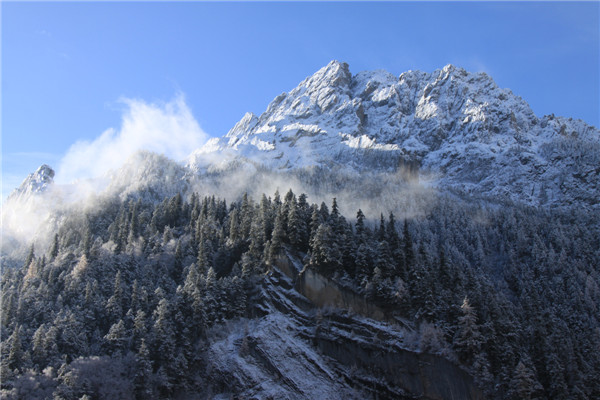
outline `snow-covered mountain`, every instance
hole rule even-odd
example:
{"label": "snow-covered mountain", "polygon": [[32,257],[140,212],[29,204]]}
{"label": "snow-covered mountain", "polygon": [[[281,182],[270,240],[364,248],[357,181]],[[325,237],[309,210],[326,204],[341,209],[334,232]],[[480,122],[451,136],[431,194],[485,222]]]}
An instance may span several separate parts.
{"label": "snow-covered mountain", "polygon": [[12,202],[26,199],[32,195],[39,194],[45,191],[49,187],[51,186],[54,180],[55,172],[50,166],[43,164],[37,170],[26,177],[19,187],[12,191],[6,200]]}
{"label": "snow-covered mountain", "polygon": [[[368,200],[378,207],[368,207],[364,202],[351,207],[407,213],[408,205],[398,194],[416,193],[416,189],[451,191],[467,198],[480,198],[546,207],[570,207],[600,210],[600,130],[582,121],[552,116],[537,117],[526,102],[507,89],[500,89],[486,73],[471,73],[451,65],[433,72],[409,71],[396,77],[384,71],[367,71],[352,75],[347,64],[333,61],[289,92],[277,96],[260,117],[248,112],[224,137],[212,139],[191,154],[184,165],[150,152],[135,153],[121,168],[99,179],[83,181],[53,189],[54,171],[45,164],[29,175],[3,205],[5,237],[12,220],[22,230],[23,209],[36,211],[25,237],[31,237],[37,222],[45,220],[57,210],[81,203],[92,193],[160,199],[193,191],[236,199],[246,191],[258,197],[264,192],[271,193],[278,187],[306,192],[319,202],[333,197]],[[426,192],[417,203],[429,197]],[[48,193],[43,200],[39,193]]]}
{"label": "snow-covered mountain", "polygon": [[451,65],[430,73],[409,70],[398,77],[384,71],[367,71],[352,75],[347,64],[333,61],[289,92],[277,96],[260,117],[248,112],[224,137],[212,139],[190,157],[188,165],[195,173],[228,166],[233,162],[265,167],[277,170],[290,170],[317,166],[351,172],[373,171],[393,171],[401,167],[419,168],[420,175],[432,178],[440,188],[447,188],[466,194],[514,201],[531,205],[554,206],[571,205],[597,207],[600,190],[600,131],[582,121],[552,116],[537,117],[526,102],[507,89],[499,88],[487,74],[469,72]]}

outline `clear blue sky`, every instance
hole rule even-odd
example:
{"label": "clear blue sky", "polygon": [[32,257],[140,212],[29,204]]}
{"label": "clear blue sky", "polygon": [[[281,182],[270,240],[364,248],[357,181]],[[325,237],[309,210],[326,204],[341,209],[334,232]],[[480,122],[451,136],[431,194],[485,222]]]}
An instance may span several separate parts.
{"label": "clear blue sky", "polygon": [[539,116],[551,113],[578,118],[599,126],[599,36],[600,2],[501,3],[477,2],[445,3],[417,3],[395,2],[369,3],[224,3],[208,2],[148,3],[94,2],[32,3],[2,2],[1,7],[2,43],[2,157],[3,197],[42,162],[55,166],[76,140],[92,140],[111,127],[120,128],[123,108],[119,98],[138,98],[149,102],[169,100],[182,91],[191,112],[204,131],[213,136],[224,135],[248,110],[260,115],[275,96],[290,89],[333,59],[349,62],[351,72],[383,68],[397,75],[412,68],[430,72],[451,62],[472,71],[487,71],[501,87],[507,87],[525,99]]}

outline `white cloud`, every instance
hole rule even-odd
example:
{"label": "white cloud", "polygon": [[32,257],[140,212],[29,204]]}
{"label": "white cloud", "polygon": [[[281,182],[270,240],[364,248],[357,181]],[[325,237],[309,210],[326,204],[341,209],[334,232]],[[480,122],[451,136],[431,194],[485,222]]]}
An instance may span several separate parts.
{"label": "white cloud", "polygon": [[75,180],[98,177],[103,175],[110,170],[118,168],[133,154],[140,150],[147,150],[165,155],[176,160],[182,160],[206,142],[209,137],[200,127],[187,105],[183,95],[179,94],[172,101],[164,103],[149,103],[135,99],[125,99],[121,100],[127,107],[123,117],[120,130],[108,129],[93,141],[79,141],[72,145],[61,161],[57,170],[56,179],[58,183],[69,183]]}

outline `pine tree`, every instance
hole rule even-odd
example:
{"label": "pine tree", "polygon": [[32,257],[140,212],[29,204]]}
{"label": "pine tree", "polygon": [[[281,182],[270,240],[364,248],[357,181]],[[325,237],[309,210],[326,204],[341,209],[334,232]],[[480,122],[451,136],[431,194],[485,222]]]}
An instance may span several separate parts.
{"label": "pine tree", "polygon": [[24,264],[24,268],[27,268],[35,258],[34,244],[31,244],[30,249],[27,256],[26,256]]}
{"label": "pine tree", "polygon": [[174,258],[173,272],[172,277],[173,275],[174,280],[177,284],[181,283],[182,278],[184,253],[183,246],[180,239],[177,242]]}
{"label": "pine tree", "polygon": [[123,315],[123,290],[122,283],[121,272],[120,270],[116,272],[113,288],[113,294],[108,300],[106,304],[106,308],[107,314],[109,321],[115,322],[119,320]]}
{"label": "pine tree", "polygon": [[133,349],[138,348],[142,342],[147,336],[148,331],[147,326],[147,322],[146,313],[142,310],[138,310],[135,315],[133,323],[132,335],[132,339]]}
{"label": "pine tree", "polygon": [[395,270],[394,265],[389,246],[387,241],[383,240],[378,243],[377,248],[377,258],[375,264],[376,268],[377,267],[381,270],[383,279],[391,277],[395,275]]}
{"label": "pine tree", "polygon": [[170,317],[171,311],[170,303],[166,299],[162,298],[159,302],[153,316],[155,322],[152,329],[153,337],[153,348],[155,352],[154,357],[158,365],[163,365],[167,363],[169,359],[173,354],[175,347],[175,334],[173,330],[173,324]]}
{"label": "pine tree", "polygon": [[276,213],[280,208],[282,205],[281,197],[280,196],[279,189],[276,189],[273,200],[273,206]]}
{"label": "pine tree", "polygon": [[103,337],[106,343],[106,347],[109,354],[114,355],[118,355],[122,354],[128,346],[128,341],[127,332],[125,328],[125,324],[121,318],[119,321],[111,326],[108,333]]}
{"label": "pine tree", "polygon": [[208,269],[212,268],[212,251],[209,241],[202,234],[199,241],[198,254],[196,263],[198,272],[202,274],[206,273]]}
{"label": "pine tree", "polygon": [[283,227],[285,232],[288,232],[289,228],[288,221],[290,211],[295,205],[297,203],[296,198],[292,190],[290,188],[284,198],[284,202],[281,208],[281,215]]}
{"label": "pine tree", "polygon": [[193,192],[190,197],[190,209],[191,207],[190,216],[190,228],[194,228],[198,218],[200,214],[200,205],[197,192]]}
{"label": "pine tree", "polygon": [[415,257],[413,247],[413,243],[411,235],[409,231],[407,219],[404,222],[403,234],[405,267],[406,271],[411,269],[415,261]]}
{"label": "pine tree", "polygon": [[310,234],[310,226],[312,210],[307,202],[307,197],[303,192],[298,198],[296,210],[297,217],[299,221],[300,226],[298,229],[299,235],[301,240],[299,244],[300,249],[305,252],[308,251],[309,246]]}
{"label": "pine tree", "polygon": [[322,202],[319,209],[320,219],[320,223],[322,223],[326,222],[330,220],[330,217],[329,210],[325,202]]}
{"label": "pine tree", "polygon": [[401,247],[401,241],[396,228],[395,218],[394,214],[390,212],[388,223],[386,227],[386,237],[389,247],[391,253],[393,268],[393,274],[399,276],[403,279],[407,278],[405,269],[404,268],[404,261],[403,259],[404,255]]}
{"label": "pine tree", "polygon": [[341,262],[342,256],[331,227],[327,224],[321,224],[318,229],[311,243],[311,254],[310,263],[327,276],[329,276],[341,269]]}
{"label": "pine tree", "polygon": [[247,193],[244,194],[240,208],[241,213],[240,224],[241,235],[243,239],[247,239],[249,237],[253,218],[253,207],[250,199]]}
{"label": "pine tree", "polygon": [[152,373],[153,369],[149,351],[146,344],[145,339],[141,339],[141,344],[135,358],[137,367],[135,374],[135,393],[136,399],[143,400],[153,398],[152,377]]}
{"label": "pine tree", "polygon": [[289,212],[288,217],[288,235],[290,243],[300,249],[300,251],[305,251],[308,249],[304,246],[308,243],[308,228],[306,222],[306,220],[302,219],[302,211],[299,206],[297,202],[293,198]]}
{"label": "pine tree", "polygon": [[337,224],[340,217],[339,209],[337,203],[337,199],[334,197],[332,200],[332,205],[331,212],[329,216],[329,218],[331,226],[335,228]]}
{"label": "pine tree", "polygon": [[354,275],[360,283],[364,278],[369,276],[372,269],[372,252],[369,246],[365,243],[359,245],[355,253],[355,258],[354,263],[355,267],[355,271]]}
{"label": "pine tree", "polygon": [[47,365],[47,353],[44,342],[46,333],[45,330],[45,324],[41,324],[34,333],[32,340],[32,354],[33,362],[41,369]]}
{"label": "pine tree", "polygon": [[[52,323],[58,330],[60,334],[58,341],[58,349],[62,356],[66,358],[69,361],[81,355],[85,355],[88,350],[89,346],[87,339],[87,329],[81,319],[81,315],[72,311],[71,309],[67,309],[60,312]],[[50,334],[50,329],[47,333]]]}
{"label": "pine tree", "polygon": [[239,212],[237,208],[234,208],[230,213],[229,237],[234,244],[238,242],[242,237],[240,229]]}
{"label": "pine tree", "polygon": [[259,212],[256,216],[255,220],[253,221],[250,233],[250,243],[248,253],[254,260],[258,260],[262,257],[264,250],[265,241],[264,230],[264,225],[265,221],[262,219],[263,213]]}
{"label": "pine tree", "polygon": [[263,193],[261,200],[259,208],[259,220],[261,223],[260,227],[262,228],[262,236],[266,242],[271,239],[271,235],[273,230],[274,218],[272,209],[272,205],[269,199]]}
{"label": "pine tree", "polygon": [[80,258],[80,259],[73,269],[72,274],[73,278],[77,280],[85,280],[89,270],[89,265],[88,258],[84,252]]}
{"label": "pine tree", "polygon": [[510,385],[509,397],[513,398],[527,400],[533,399],[537,397],[536,395],[542,389],[536,378],[534,373],[523,361],[519,361],[515,369]]}
{"label": "pine tree", "polygon": [[477,316],[474,308],[470,305],[469,301],[465,296],[461,309],[463,314],[459,319],[458,329],[454,341],[454,346],[461,360],[468,365],[472,364],[475,357],[481,350],[481,347],[483,340],[477,320]]}
{"label": "pine tree", "polygon": [[6,366],[10,369],[20,369],[23,367],[22,362],[24,353],[21,340],[21,326],[17,325],[10,337],[9,336],[8,343],[9,350],[8,357],[2,363],[6,363]]}
{"label": "pine tree", "polygon": [[91,230],[89,226],[89,223],[87,223],[84,232],[82,242],[82,251],[85,256],[89,259],[91,255],[92,241],[92,235]]}
{"label": "pine tree", "polygon": [[130,308],[134,313],[141,309],[142,307],[141,290],[139,286],[138,281],[136,278],[133,282],[131,290]]}
{"label": "pine tree", "polygon": [[202,300],[202,304],[204,312],[204,317],[207,324],[210,325],[220,320],[222,306],[219,302],[219,294],[220,290],[216,274],[213,268],[210,268],[207,272],[204,285],[205,289]]}
{"label": "pine tree", "polygon": [[281,251],[283,247],[283,243],[285,239],[285,232],[283,224],[284,222],[283,217],[283,213],[281,210],[277,215],[275,220],[274,227],[270,244],[269,249],[268,260],[272,263]]}
{"label": "pine tree", "polygon": [[50,261],[53,261],[57,256],[59,252],[59,245],[58,234],[55,234],[54,237],[52,246],[49,253],[49,257]]}
{"label": "pine tree", "polygon": [[356,216],[357,221],[355,225],[355,234],[357,238],[359,244],[364,244],[366,241],[365,220],[365,216],[362,211],[363,210],[359,209]]}
{"label": "pine tree", "polygon": [[386,240],[386,228],[385,219],[382,212],[381,212],[380,217],[380,223],[378,231],[377,229],[376,237],[377,241],[382,242]]}
{"label": "pine tree", "polygon": [[129,225],[127,241],[128,244],[132,244],[137,238],[140,232],[139,223],[139,216],[141,205],[141,200],[139,199],[132,208],[131,213]]}
{"label": "pine tree", "polygon": [[325,220],[322,220],[321,215],[318,208],[315,206],[312,207],[310,222],[309,225],[310,234],[309,235],[309,246],[313,240],[319,226]]}

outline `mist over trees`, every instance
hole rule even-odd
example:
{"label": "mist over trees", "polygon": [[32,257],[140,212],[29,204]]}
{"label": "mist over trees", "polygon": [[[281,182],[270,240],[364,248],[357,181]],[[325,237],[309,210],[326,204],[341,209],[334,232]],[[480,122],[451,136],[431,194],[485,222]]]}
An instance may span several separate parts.
{"label": "mist over trees", "polygon": [[30,247],[21,267],[4,269],[2,276],[1,363],[2,398],[94,398],[171,398],[191,393],[209,395],[211,382],[206,351],[211,328],[231,319],[259,317],[263,293],[259,289],[281,256],[294,255],[310,268],[416,328],[419,351],[438,353],[467,369],[490,398],[549,399],[600,398],[600,372],[600,222],[596,215],[573,211],[547,211],[520,206],[500,207],[466,203],[449,196],[439,196],[422,215],[406,219],[393,214],[366,215],[359,208],[353,215],[343,215],[335,197],[329,203],[311,204],[307,195],[289,192],[254,198],[246,194],[231,203],[214,196],[176,194],[159,202],[136,197],[104,199],[102,205],[85,214],[69,213],[46,249]]}

